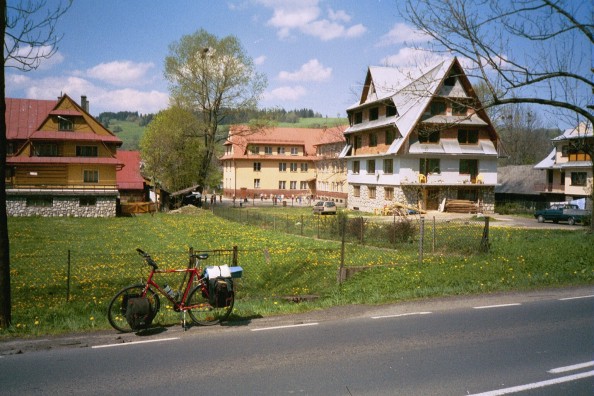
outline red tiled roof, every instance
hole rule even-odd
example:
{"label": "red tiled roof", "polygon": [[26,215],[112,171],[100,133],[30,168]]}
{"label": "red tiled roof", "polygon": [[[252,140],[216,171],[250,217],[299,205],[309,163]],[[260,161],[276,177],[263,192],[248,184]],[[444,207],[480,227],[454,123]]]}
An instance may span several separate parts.
{"label": "red tiled roof", "polygon": [[[235,126],[230,129],[228,140],[225,144],[234,146],[233,154],[226,154],[220,158],[221,160],[233,158],[247,158],[254,155],[245,151],[249,144],[261,144],[296,146],[304,146],[304,155],[300,157],[291,156],[294,159],[304,159],[308,157],[312,157],[316,155],[315,146],[319,144],[344,141],[344,136],[330,129],[299,128],[277,127],[255,132],[251,132],[244,126]],[[280,156],[274,156],[274,159],[280,159]],[[338,128],[341,131],[345,128]]]}
{"label": "red tiled roof", "polygon": [[7,164],[79,164],[98,164],[103,165],[105,164],[124,165],[119,159],[111,157],[45,157],[14,156],[10,157],[7,157]]}
{"label": "red tiled roof", "polygon": [[41,100],[23,99],[5,98],[6,108],[6,115],[7,139],[27,139],[30,133],[40,127],[41,123],[45,120],[49,112],[52,111],[58,102],[55,100]]}
{"label": "red tiled roof", "polygon": [[144,179],[140,172],[140,163],[141,161],[140,152],[136,151],[117,150],[117,159],[124,164],[123,168],[118,170],[116,174],[118,189],[123,190],[144,190]]}

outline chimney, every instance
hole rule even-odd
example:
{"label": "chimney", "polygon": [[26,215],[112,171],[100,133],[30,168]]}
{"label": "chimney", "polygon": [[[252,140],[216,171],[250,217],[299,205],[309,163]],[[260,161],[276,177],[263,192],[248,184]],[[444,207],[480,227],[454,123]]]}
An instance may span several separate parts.
{"label": "chimney", "polygon": [[86,95],[82,95],[81,98],[81,107],[87,112],[89,112],[89,103]]}

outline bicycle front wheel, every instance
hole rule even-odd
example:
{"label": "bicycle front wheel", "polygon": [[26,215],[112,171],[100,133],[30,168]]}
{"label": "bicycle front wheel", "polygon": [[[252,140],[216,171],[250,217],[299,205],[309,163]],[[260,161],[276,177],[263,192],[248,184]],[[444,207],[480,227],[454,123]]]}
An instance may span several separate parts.
{"label": "bicycle front wheel", "polygon": [[203,293],[202,286],[198,284],[190,293],[186,301],[186,305],[190,307],[187,311],[192,321],[197,324],[205,326],[214,325],[226,320],[229,316],[233,308],[234,302],[234,292],[231,292],[229,297],[227,300],[227,306],[221,307],[217,307],[210,304],[208,296]]}
{"label": "bicycle front wheel", "polygon": [[[112,299],[108,308],[108,318],[109,322],[113,328],[121,332],[131,332],[136,330],[131,328],[126,319],[126,311],[128,304],[128,300],[131,298],[141,297],[145,287],[145,285],[138,284],[136,285],[126,287],[118,292]],[[160,307],[160,302],[157,294],[151,289],[149,289],[146,296],[149,300],[152,316],[153,319],[156,315]]]}

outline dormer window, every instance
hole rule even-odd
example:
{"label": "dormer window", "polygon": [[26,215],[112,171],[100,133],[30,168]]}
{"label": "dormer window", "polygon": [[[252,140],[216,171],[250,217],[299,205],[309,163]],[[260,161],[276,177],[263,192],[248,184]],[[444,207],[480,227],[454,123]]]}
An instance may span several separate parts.
{"label": "dormer window", "polygon": [[362,112],[358,112],[354,114],[354,124],[359,124],[363,122],[363,117]]}
{"label": "dormer window", "polygon": [[396,107],[392,105],[387,105],[386,108],[386,117],[389,117],[397,115]]}
{"label": "dormer window", "polygon": [[431,131],[429,132],[424,132],[419,134],[419,142],[422,143],[438,143],[440,139],[440,132],[438,131]]}
{"label": "dormer window", "polygon": [[444,84],[446,86],[453,87],[455,85],[456,81],[456,77],[449,77],[445,79]]}
{"label": "dormer window", "polygon": [[369,109],[369,119],[370,121],[377,120],[379,116],[379,112],[377,107],[375,107]]}
{"label": "dormer window", "polygon": [[74,124],[73,119],[62,116],[58,116],[58,125],[59,131],[73,131],[74,129]]}
{"label": "dormer window", "polygon": [[445,115],[446,113],[446,104],[442,101],[433,101],[431,104],[431,115]]}

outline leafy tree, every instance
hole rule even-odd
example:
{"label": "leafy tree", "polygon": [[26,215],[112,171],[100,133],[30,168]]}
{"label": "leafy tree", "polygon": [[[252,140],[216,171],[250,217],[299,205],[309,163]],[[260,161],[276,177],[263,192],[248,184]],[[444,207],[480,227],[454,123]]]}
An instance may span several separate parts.
{"label": "leafy tree", "polygon": [[[592,126],[594,122],[591,99],[594,85],[589,57],[594,41],[594,31],[591,20],[592,16],[591,2],[567,0],[516,0],[512,1],[464,0],[405,0],[403,12],[404,18],[432,40],[428,49],[434,52],[453,54],[471,61],[472,65],[466,67],[469,77],[482,81],[488,88],[488,100],[483,103],[484,108],[512,104],[532,104],[545,107],[558,118],[576,126],[583,121]],[[594,139],[583,137],[575,141],[574,148],[589,155],[592,163],[591,170],[594,175]]]}
{"label": "leafy tree", "polygon": [[[6,155],[7,137],[6,133],[5,68],[15,68],[25,71],[35,70],[44,59],[50,58],[57,50],[57,45],[61,37],[56,32],[55,28],[59,19],[71,5],[71,0],[64,5],[52,3],[52,9],[48,9],[44,0],[26,0],[8,5],[6,0],[0,0],[0,17],[1,25],[0,34],[2,38],[3,58],[4,67],[0,73],[1,98],[0,107],[0,174],[6,174]],[[9,242],[7,219],[6,194],[5,178],[3,176],[0,180],[0,328],[6,328],[10,326],[11,320],[11,300],[10,277]]]}
{"label": "leafy tree", "polygon": [[217,144],[225,140],[226,136],[219,129],[225,118],[238,112],[255,109],[259,98],[266,85],[265,76],[255,71],[252,59],[247,56],[238,39],[232,35],[220,39],[202,29],[191,35],[185,35],[177,42],[171,44],[165,62],[165,76],[169,82],[172,103],[192,111],[198,118],[200,122],[191,135],[202,140],[203,154],[195,160],[199,163],[196,183],[203,185],[209,178],[216,152]]}
{"label": "leafy tree", "polygon": [[195,138],[195,131],[201,129],[201,124],[195,115],[189,111],[180,107],[174,106],[157,114],[153,120],[147,127],[141,141],[140,146],[146,174],[169,191],[176,191],[197,184],[198,180],[199,169],[203,163],[202,159],[206,152],[201,140]]}

